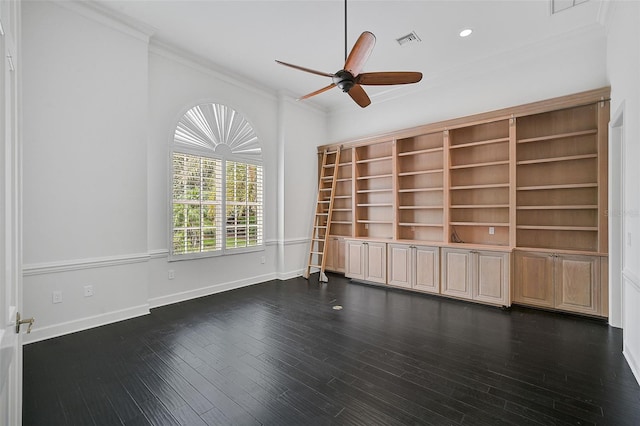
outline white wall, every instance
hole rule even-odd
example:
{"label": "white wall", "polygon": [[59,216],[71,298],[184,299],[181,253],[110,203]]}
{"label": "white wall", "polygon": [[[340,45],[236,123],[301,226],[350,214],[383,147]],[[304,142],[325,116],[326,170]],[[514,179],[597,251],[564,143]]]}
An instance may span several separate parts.
{"label": "white wall", "polygon": [[[617,1],[611,3],[606,23],[608,28],[607,49],[607,72],[612,88],[611,113],[614,120],[618,115],[623,115],[623,133],[622,137],[624,146],[623,169],[624,204],[621,211],[615,212],[621,214],[623,235],[612,237],[612,245],[621,245],[623,254],[622,265],[623,269],[622,298],[622,324],[624,328],[624,353],[636,377],[640,382],[640,309],[640,244],[640,193],[637,189],[637,183],[640,179],[640,171],[637,166],[640,158],[640,3],[636,2]],[[631,240],[627,241],[630,233]],[[619,274],[620,271],[611,271]]]}
{"label": "white wall", "polygon": [[[292,272],[296,275],[301,275],[308,259],[309,242],[317,198],[318,179],[317,161],[318,163],[317,146],[325,144],[327,140],[325,116],[305,104],[286,97],[281,103],[282,118],[286,124],[284,133],[285,147],[283,160],[285,175],[280,187],[284,196],[282,209],[284,229],[281,270]],[[291,273],[282,277],[289,278]]]}
{"label": "white wall", "polygon": [[[27,343],[147,313],[149,308],[280,277],[296,276],[300,273],[307,243],[316,175],[308,173],[310,167],[315,168],[315,147],[326,141],[324,113],[291,101],[282,108],[279,96],[211,69],[216,67],[159,45],[150,46],[144,28],[132,27],[79,2],[32,2],[23,2],[24,60],[24,314],[37,317],[33,332],[24,339]],[[168,262],[169,150],[176,122],[188,109],[202,102],[223,102],[240,112],[250,121],[260,140],[264,159],[265,249],[249,253],[187,261]],[[52,304],[52,291],[62,291],[63,303]],[[94,296],[84,298],[85,285],[93,285]],[[277,195],[286,192],[286,197],[279,205]],[[175,279],[168,280],[168,270],[175,272]]]}
{"label": "white wall", "polygon": [[[147,201],[146,166],[147,58],[147,37],[141,33],[127,33],[105,25],[99,25],[87,15],[81,15],[69,9],[71,3],[23,2],[23,133],[24,311],[37,319],[33,335],[67,333],[83,323],[89,325],[99,322],[96,317],[119,314],[131,316],[146,312]],[[82,294],[84,285],[93,285],[95,296],[85,299]],[[63,303],[51,304],[51,292],[62,291]]]}

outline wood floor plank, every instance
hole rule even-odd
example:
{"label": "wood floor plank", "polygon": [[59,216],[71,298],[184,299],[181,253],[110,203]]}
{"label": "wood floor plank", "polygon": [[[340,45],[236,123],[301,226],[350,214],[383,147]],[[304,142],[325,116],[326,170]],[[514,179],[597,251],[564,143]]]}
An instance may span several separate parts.
{"label": "wood floor plank", "polygon": [[[342,276],[331,274],[329,284],[317,284],[317,277],[273,281],[151,310],[150,315],[24,346],[23,425],[112,425],[364,425],[600,425],[633,426],[640,424],[640,388],[622,353],[622,332],[601,321],[519,307],[505,310],[453,300],[350,282]],[[331,308],[338,303],[344,307],[339,312]]]}

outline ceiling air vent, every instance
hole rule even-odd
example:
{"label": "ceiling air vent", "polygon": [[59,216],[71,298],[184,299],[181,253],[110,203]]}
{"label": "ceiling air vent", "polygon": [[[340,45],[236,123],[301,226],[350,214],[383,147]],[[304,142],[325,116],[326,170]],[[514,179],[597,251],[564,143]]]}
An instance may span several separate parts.
{"label": "ceiling air vent", "polygon": [[421,42],[421,40],[415,32],[416,31],[412,31],[412,32],[408,34],[397,39],[396,40],[400,46],[405,46],[411,44],[415,44]]}

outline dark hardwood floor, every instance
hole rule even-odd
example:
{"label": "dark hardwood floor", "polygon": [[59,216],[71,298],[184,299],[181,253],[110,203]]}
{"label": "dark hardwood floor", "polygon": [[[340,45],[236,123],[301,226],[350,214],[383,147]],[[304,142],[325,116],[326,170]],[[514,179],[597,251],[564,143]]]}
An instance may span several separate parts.
{"label": "dark hardwood floor", "polygon": [[[622,355],[622,332],[596,320],[515,307],[508,310],[352,283],[338,275],[331,275],[329,284],[319,285],[316,277],[275,281],[156,309],[142,317],[29,345],[24,348],[24,425],[329,425],[468,425],[640,425],[640,389]],[[331,309],[342,304],[343,310]]]}

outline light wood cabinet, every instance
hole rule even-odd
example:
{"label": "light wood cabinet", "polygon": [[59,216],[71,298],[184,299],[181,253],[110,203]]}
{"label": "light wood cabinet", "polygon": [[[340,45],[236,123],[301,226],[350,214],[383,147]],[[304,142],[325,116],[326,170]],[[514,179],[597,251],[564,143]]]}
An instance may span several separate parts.
{"label": "light wood cabinet", "polygon": [[601,278],[601,258],[597,256],[542,252],[527,252],[517,251],[515,257],[516,280],[514,282],[514,302],[536,306],[592,315],[606,315],[606,309],[602,307]]}
{"label": "light wood cabinet", "polygon": [[510,252],[498,252],[482,250],[472,250],[453,248],[442,248],[442,294],[487,303],[505,306],[510,306],[509,292],[510,286]]}
{"label": "light wood cabinet", "polygon": [[377,283],[386,284],[386,267],[387,263],[386,254],[386,243],[361,241],[359,240],[346,240],[346,265],[345,276],[349,278],[373,282]]}
{"label": "light wood cabinet", "polygon": [[439,247],[423,246],[400,244],[388,244],[388,285],[396,286],[433,293],[439,293],[440,284],[439,263]]}
{"label": "light wood cabinet", "polygon": [[327,247],[325,251],[326,260],[325,267],[326,270],[340,273],[345,273],[346,253],[346,247],[345,240],[343,237],[329,236]]}

